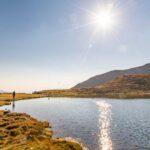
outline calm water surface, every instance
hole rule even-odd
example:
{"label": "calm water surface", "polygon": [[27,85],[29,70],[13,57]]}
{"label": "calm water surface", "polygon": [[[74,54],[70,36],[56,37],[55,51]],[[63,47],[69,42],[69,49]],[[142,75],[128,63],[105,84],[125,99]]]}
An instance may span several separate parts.
{"label": "calm water surface", "polygon": [[[48,120],[53,127],[55,137],[68,137],[70,136],[77,139],[86,145],[87,145],[90,150],[150,150],[150,99],[146,100],[117,100],[105,99],[75,98],[43,98],[31,100],[21,101],[16,102],[14,110],[16,112],[25,112],[41,120]],[[0,107],[3,109],[8,109],[12,110],[12,105]]]}

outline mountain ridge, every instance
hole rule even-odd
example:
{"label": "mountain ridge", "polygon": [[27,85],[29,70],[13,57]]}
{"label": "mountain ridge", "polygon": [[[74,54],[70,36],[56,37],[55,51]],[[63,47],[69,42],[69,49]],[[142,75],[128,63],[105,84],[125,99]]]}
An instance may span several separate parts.
{"label": "mountain ridge", "polygon": [[148,63],[142,66],[136,67],[135,67],[123,70],[114,70],[98,75],[92,77],[87,80],[80,83],[73,87],[73,89],[84,88],[93,88],[103,84],[116,78],[123,75],[141,74],[150,74],[150,63]]}
{"label": "mountain ridge", "polygon": [[8,93],[8,92],[1,90],[0,89],[0,93]]}
{"label": "mountain ridge", "polygon": [[105,83],[105,84],[98,86],[94,88],[67,89],[57,90],[51,90],[37,91],[33,93],[35,94],[39,94],[44,95],[48,97],[86,97],[90,98],[94,97],[103,98],[125,98],[123,99],[132,98],[150,98],[150,74],[145,75],[141,74],[137,74],[139,75],[125,75],[118,77],[115,79]]}

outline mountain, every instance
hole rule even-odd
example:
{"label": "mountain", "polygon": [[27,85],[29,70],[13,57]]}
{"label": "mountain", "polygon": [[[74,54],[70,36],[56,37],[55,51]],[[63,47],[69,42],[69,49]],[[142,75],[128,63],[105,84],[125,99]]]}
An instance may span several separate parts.
{"label": "mountain", "polygon": [[94,88],[81,88],[73,89],[55,90],[47,90],[34,92],[34,94],[38,94],[43,95],[50,97],[93,97],[112,98],[150,98],[150,74],[139,74],[137,75],[125,75],[118,77],[113,80],[107,82],[102,85],[98,86]]}
{"label": "mountain", "polygon": [[142,74],[150,74],[150,63],[148,64],[147,64],[143,66],[133,68],[124,70],[116,70],[108,72],[103,74],[97,75],[81,83],[80,83],[73,87],[73,89],[88,88],[94,88],[103,84],[109,81],[113,80],[118,77],[124,75],[132,75],[137,74],[135,75]]}
{"label": "mountain", "polygon": [[8,93],[6,91],[0,90],[0,93]]}

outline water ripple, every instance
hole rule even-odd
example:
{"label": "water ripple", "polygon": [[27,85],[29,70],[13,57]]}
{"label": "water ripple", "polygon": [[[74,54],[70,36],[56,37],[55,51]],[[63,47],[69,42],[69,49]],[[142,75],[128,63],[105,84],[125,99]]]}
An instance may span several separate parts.
{"label": "water ripple", "polygon": [[99,134],[99,148],[102,150],[113,150],[111,138],[109,132],[110,134],[110,129],[111,113],[111,105],[105,101],[97,101],[96,103],[98,107],[99,113],[99,131],[100,129]]}

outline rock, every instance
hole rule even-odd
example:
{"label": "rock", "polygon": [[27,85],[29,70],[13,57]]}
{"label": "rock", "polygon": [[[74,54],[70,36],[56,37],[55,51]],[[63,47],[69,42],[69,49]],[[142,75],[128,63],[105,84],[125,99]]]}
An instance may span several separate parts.
{"label": "rock", "polygon": [[0,127],[4,127],[10,124],[7,122],[2,122],[1,124],[0,122]]}
{"label": "rock", "polygon": [[49,122],[45,121],[44,120],[43,125],[45,128],[49,127]]}
{"label": "rock", "polygon": [[10,112],[10,110],[6,110],[2,113],[5,115],[5,114],[9,114]]}

